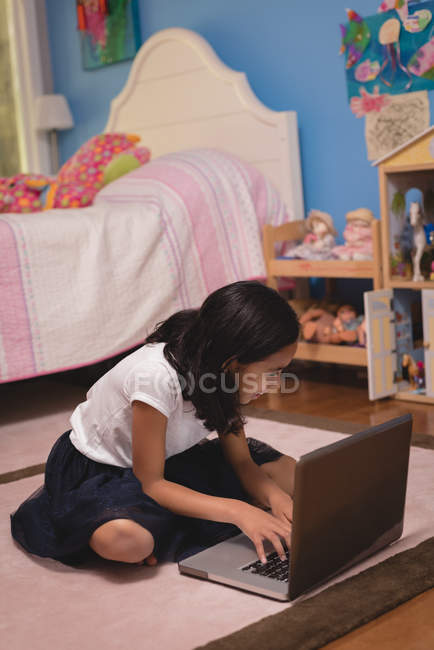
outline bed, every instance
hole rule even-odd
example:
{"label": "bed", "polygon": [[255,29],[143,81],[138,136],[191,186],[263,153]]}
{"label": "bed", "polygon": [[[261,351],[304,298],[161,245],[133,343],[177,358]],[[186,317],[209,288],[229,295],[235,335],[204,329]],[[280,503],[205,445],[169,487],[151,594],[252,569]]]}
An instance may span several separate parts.
{"label": "bed", "polygon": [[254,95],[243,73],[228,68],[200,35],[186,29],[172,28],[153,34],[137,53],[124,89],[112,102],[105,132],[134,132],[152,152],[152,161],[103,188],[89,208],[0,215],[0,384],[88,365],[114,356],[138,345],[158,322],[179,309],[199,306],[208,293],[235,280],[266,277],[260,236],[265,223],[276,225],[304,216],[297,119],[294,111],[276,112],[265,107]]}

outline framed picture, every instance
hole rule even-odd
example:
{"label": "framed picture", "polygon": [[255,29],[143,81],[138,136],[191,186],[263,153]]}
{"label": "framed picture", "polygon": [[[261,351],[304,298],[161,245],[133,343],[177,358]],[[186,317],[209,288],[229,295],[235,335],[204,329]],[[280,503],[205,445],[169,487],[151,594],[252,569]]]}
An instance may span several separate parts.
{"label": "framed picture", "polygon": [[76,0],[78,28],[81,38],[82,65],[85,70],[91,70],[122,61],[134,58],[140,44],[140,32],[137,0]]}

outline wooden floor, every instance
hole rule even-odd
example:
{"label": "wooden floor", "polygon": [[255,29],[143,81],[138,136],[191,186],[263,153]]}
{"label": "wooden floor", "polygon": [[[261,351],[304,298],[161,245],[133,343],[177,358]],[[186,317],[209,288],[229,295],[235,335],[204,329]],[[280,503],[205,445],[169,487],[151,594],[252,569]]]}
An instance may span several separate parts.
{"label": "wooden floor", "polygon": [[[272,394],[260,396],[251,406],[300,414],[320,416],[340,420],[360,423],[367,426],[376,424],[405,413],[412,413],[414,418],[413,431],[434,436],[434,406],[394,400],[389,398],[373,402],[369,402],[367,388],[363,384],[363,379],[359,381],[354,377],[351,386],[351,377],[340,377],[337,383],[326,383],[323,376],[327,369],[318,370],[321,381],[314,381],[311,376],[316,370],[311,370],[307,373],[310,378],[302,378],[306,371],[301,371],[300,384],[295,392],[288,394]],[[326,646],[327,650],[423,650],[434,648],[434,590],[430,590]],[[329,368],[332,380],[336,380],[335,371]]]}
{"label": "wooden floor", "polygon": [[[253,406],[294,413],[326,417],[333,419],[359,423],[367,426],[374,425],[406,413],[411,413],[413,417],[413,431],[430,435],[434,435],[434,405],[399,401],[392,398],[387,398],[373,402],[369,400],[367,388],[364,384],[363,379],[358,379],[356,375],[351,379],[351,370],[339,375],[333,374],[330,378],[330,382],[326,381],[326,373],[323,369],[318,381],[312,379],[313,370],[296,369],[294,373],[300,383],[298,389],[291,393],[281,394],[265,394],[250,404]],[[295,388],[296,384],[292,380],[287,382],[287,389]]]}

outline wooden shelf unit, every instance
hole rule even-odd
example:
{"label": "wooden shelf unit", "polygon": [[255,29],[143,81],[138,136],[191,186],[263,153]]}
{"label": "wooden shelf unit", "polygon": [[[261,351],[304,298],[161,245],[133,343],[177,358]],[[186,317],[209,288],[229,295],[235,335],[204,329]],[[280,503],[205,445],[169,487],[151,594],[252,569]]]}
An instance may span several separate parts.
{"label": "wooden shelf unit", "polygon": [[349,365],[367,366],[367,356],[365,348],[347,345],[325,344],[319,344],[304,342],[298,342],[296,358],[300,359],[307,360],[331,363],[337,363]]}
{"label": "wooden shelf unit", "polygon": [[[358,261],[326,260],[306,260],[276,259],[275,250],[275,244],[284,241],[302,240],[306,234],[305,220],[298,220],[283,224],[279,226],[265,225],[263,229],[263,245],[267,276],[267,285],[277,290],[277,277],[306,278],[310,277],[335,278],[365,278],[372,279],[374,289],[380,289],[382,285],[382,275],[380,233],[380,223],[377,219],[372,222],[373,248],[374,252],[372,260]],[[366,349],[347,345],[317,344],[315,343],[299,342],[296,358],[316,361],[366,366],[367,362]]]}
{"label": "wooden shelf unit", "polygon": [[398,288],[414,290],[427,289],[434,289],[434,281],[429,281],[429,280],[417,282],[411,280],[399,279],[395,279],[392,275],[392,278],[387,284],[388,287],[393,288]]}

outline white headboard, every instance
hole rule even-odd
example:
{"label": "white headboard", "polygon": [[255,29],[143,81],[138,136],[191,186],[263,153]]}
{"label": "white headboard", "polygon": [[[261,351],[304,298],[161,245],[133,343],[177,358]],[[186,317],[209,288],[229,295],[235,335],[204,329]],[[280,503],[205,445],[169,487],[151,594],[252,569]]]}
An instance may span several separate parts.
{"label": "white headboard", "polygon": [[304,210],[297,119],[295,111],[276,112],[269,109],[254,95],[244,73],[230,69],[218,57],[208,42],[195,32],[180,28],[170,28],[156,33],[143,44],[133,62],[128,80],[122,92],[112,100],[109,118],[105,130],[136,133],[141,136],[141,143],[151,149],[153,158],[170,152],[200,147],[210,147],[228,151],[253,164],[269,178],[280,192],[293,219],[304,219]]}

